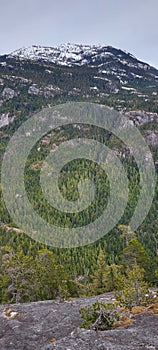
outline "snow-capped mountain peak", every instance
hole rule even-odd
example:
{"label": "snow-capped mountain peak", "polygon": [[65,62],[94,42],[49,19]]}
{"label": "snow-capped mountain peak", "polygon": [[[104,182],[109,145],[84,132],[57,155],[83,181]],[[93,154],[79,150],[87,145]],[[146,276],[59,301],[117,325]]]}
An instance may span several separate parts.
{"label": "snow-capped mountain peak", "polygon": [[[61,101],[66,95],[68,99],[78,100],[81,97],[86,100],[100,101],[102,103],[116,106],[119,110],[126,108],[132,108],[151,105],[152,110],[157,111],[158,97],[158,70],[150,65],[139,60],[129,53],[111,46],[94,45],[72,44],[68,43],[55,47],[49,47],[33,45],[27,48],[22,48],[13,52],[9,55],[4,55],[0,56],[0,83],[1,87],[0,100],[0,106],[5,105],[8,101],[13,100],[13,107],[21,94],[30,102],[30,96],[37,99],[43,107],[48,99],[50,101],[54,98]],[[14,116],[4,115],[2,125],[8,125],[10,120],[14,120]]]}
{"label": "snow-capped mountain peak", "polygon": [[109,57],[112,56],[116,59],[120,59],[123,56],[131,59],[136,61],[135,57],[125,51],[115,49],[111,46],[91,45],[72,44],[68,43],[69,44],[63,44],[59,46],[55,47],[50,47],[38,46],[34,45],[30,47],[26,48],[25,47],[15,51],[10,54],[9,57],[13,57],[22,60],[28,60],[37,61],[42,60],[53,63],[57,64],[70,66],[75,65],[84,65],[88,64],[92,65],[98,63],[99,61],[102,62]]}

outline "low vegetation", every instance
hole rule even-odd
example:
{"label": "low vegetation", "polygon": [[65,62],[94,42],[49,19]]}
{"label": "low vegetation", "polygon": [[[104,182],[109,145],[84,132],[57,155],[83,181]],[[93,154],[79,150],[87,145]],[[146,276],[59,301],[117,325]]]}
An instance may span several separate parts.
{"label": "low vegetation", "polygon": [[112,329],[114,325],[119,319],[119,315],[114,305],[109,303],[110,304],[108,304],[101,302],[96,302],[92,305],[89,305],[84,308],[80,308],[79,312],[82,318],[85,320],[81,327],[86,328],[90,328],[96,330],[105,330]]}

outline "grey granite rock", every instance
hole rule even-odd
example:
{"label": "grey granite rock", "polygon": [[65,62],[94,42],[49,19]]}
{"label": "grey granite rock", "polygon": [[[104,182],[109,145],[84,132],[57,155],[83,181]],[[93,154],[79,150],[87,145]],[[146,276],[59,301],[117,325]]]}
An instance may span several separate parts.
{"label": "grey granite rock", "polygon": [[56,301],[48,301],[31,303],[8,305],[4,305],[0,306],[0,350],[34,350],[38,349],[45,350],[93,350],[128,350],[139,349],[143,350],[148,349],[154,350],[158,349],[158,345],[157,324],[158,316],[150,314],[139,315],[135,319],[133,324],[125,328],[121,328],[110,331],[98,332],[78,328],[82,321],[78,312],[79,308],[98,300],[109,302],[113,299],[113,293],[109,293],[97,297],[78,299],[71,301],[67,301],[60,303]]}

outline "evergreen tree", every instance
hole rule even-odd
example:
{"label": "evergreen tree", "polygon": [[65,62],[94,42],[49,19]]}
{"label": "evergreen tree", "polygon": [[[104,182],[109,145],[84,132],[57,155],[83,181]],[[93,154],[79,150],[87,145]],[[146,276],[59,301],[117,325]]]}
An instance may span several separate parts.
{"label": "evergreen tree", "polygon": [[137,239],[134,239],[130,240],[125,248],[124,247],[122,258],[122,262],[125,268],[127,267],[132,268],[134,264],[138,264],[139,266],[145,270],[145,276],[146,278],[149,277],[150,267],[150,258],[142,245]]}
{"label": "evergreen tree", "polygon": [[124,246],[128,244],[130,240],[135,239],[136,239],[136,235],[135,232],[131,231],[130,227],[125,225],[119,225],[119,227],[118,227],[122,232],[121,237],[125,242]]}
{"label": "evergreen tree", "polygon": [[105,255],[102,249],[100,249],[100,250],[97,262],[97,267],[95,271],[93,276],[92,277],[92,282],[91,287],[92,291],[96,294],[100,294],[105,292],[106,281],[105,276],[105,270],[106,264]]}
{"label": "evergreen tree", "polygon": [[146,282],[144,282],[144,270],[141,268],[135,263],[132,267],[132,269],[130,268],[129,267],[126,271],[126,276],[122,274],[119,275],[118,282],[118,291],[115,292],[115,296],[117,300],[121,305],[126,307],[130,309],[134,306],[138,306],[142,304],[142,302],[146,301],[146,295],[148,292],[148,286]]}
{"label": "evergreen tree", "polygon": [[118,276],[122,268],[123,267],[115,264],[110,264],[112,265],[107,265],[105,268],[104,278],[105,284],[105,291],[107,292],[116,290],[118,285]]}
{"label": "evergreen tree", "polygon": [[30,301],[36,301],[38,298],[38,290],[39,286],[36,265],[35,267],[35,262],[33,258],[28,256],[24,256],[20,251],[20,253],[7,255],[3,256],[3,261],[2,265],[3,271],[1,278],[2,302],[14,302],[14,303]]}
{"label": "evergreen tree", "polygon": [[67,275],[62,266],[57,264],[54,254],[48,250],[45,249],[38,252],[38,254],[36,258],[36,262],[38,267],[38,271],[41,289],[41,291],[40,296],[42,300],[49,299],[68,297],[70,294],[69,287],[73,289],[73,287],[70,280]]}

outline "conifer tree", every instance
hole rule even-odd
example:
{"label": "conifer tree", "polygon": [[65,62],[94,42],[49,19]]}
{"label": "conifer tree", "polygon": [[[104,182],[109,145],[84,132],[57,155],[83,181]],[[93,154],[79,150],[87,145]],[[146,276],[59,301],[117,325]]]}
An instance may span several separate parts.
{"label": "conifer tree", "polygon": [[124,247],[122,258],[122,262],[125,267],[128,267],[132,269],[132,265],[137,264],[139,267],[144,269],[146,278],[149,277],[150,267],[150,258],[142,245],[137,239],[133,239],[131,240],[130,240],[125,248]]}
{"label": "conifer tree", "polygon": [[106,264],[105,255],[102,249],[100,249],[99,256],[98,255],[97,265],[96,269],[92,278],[92,285],[91,283],[92,291],[96,294],[100,294],[104,292],[105,292],[105,287],[106,283],[105,276],[105,270]]}
{"label": "conifer tree", "polygon": [[146,299],[146,295],[148,292],[148,286],[146,282],[144,282],[144,270],[141,268],[135,263],[132,268],[133,269],[129,268],[126,270],[126,276],[122,274],[119,275],[118,282],[118,289],[115,293],[115,296],[117,300],[121,305],[126,307],[130,309],[134,306],[138,306],[142,304]]}

